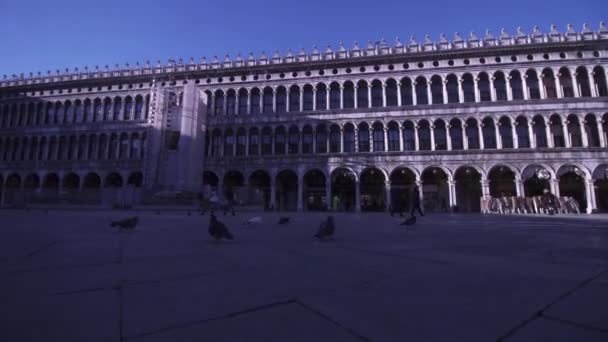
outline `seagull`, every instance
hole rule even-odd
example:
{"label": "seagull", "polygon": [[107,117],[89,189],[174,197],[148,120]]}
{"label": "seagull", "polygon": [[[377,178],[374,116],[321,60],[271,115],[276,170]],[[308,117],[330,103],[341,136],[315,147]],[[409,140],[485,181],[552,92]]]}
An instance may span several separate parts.
{"label": "seagull", "polygon": [[262,220],[262,218],[258,216],[254,217],[253,217],[243,222],[243,225],[248,225],[261,222]]}

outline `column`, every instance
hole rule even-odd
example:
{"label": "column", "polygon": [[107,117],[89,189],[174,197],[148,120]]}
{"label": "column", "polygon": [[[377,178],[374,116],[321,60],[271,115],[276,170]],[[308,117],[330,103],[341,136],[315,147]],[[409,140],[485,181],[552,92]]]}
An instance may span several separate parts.
{"label": "column", "polygon": [[500,133],[500,129],[499,128],[501,125],[500,121],[496,121],[495,125],[495,133],[497,144],[497,149],[502,149],[503,147],[502,137]]}
{"label": "column", "polygon": [[[212,115],[214,115],[216,114],[215,109],[215,92],[212,92],[211,99],[211,111]],[[105,108],[101,109],[104,111],[105,111]]]}
{"label": "column", "polygon": [[[277,93],[276,89],[273,89],[273,99],[272,108],[272,112],[275,113],[277,112]],[[262,101],[260,102],[263,102],[263,97],[262,95]]]}
{"label": "column", "polygon": [[240,102],[240,97],[238,92],[236,92],[235,95],[235,100],[233,113],[234,115],[238,115],[239,114]]}
{"label": "column", "polygon": [[423,212],[425,211],[424,200],[423,182],[422,181],[418,179],[417,181],[416,179],[416,186],[418,186],[420,194],[420,205],[423,210]]}
{"label": "column", "polygon": [[596,121],[598,126],[599,139],[600,143],[600,147],[607,147],[606,136],[606,132],[604,132],[603,122],[604,124],[604,122],[601,117],[598,117]]}
{"label": "column", "polygon": [[534,123],[533,119],[530,119],[528,122],[528,131],[530,143],[530,148],[536,148],[536,137],[534,134],[533,127]]}
{"label": "column", "polygon": [[367,88],[368,94],[368,108],[372,108],[372,85],[373,84],[369,83]]}
{"label": "column", "polygon": [[417,122],[415,123],[414,124],[414,137],[415,151],[419,151],[419,147],[418,130],[418,126]]}
{"label": "column", "polygon": [[358,87],[356,83],[354,86],[354,108],[358,108]]}
{"label": "column", "polygon": [[542,73],[540,73],[538,79],[539,89],[540,97],[541,99],[545,99],[547,98],[545,85],[544,82],[544,76],[546,76]]}
{"label": "column", "polygon": [[326,206],[327,210],[331,211],[332,209],[331,187],[331,172],[328,172],[329,177],[326,178],[325,186],[325,190]]}
{"label": "column", "polygon": [[474,88],[475,98],[475,102],[480,102],[480,93],[479,89],[478,84],[479,79],[476,77],[473,79],[474,83]]}
{"label": "column", "polygon": [[496,91],[494,81],[495,81],[495,77],[493,76],[491,77],[490,78],[490,87],[491,101],[494,102],[496,101]]}
{"label": "column", "polygon": [[490,195],[490,189],[489,184],[490,186],[490,181],[483,176],[482,177],[481,181],[482,189],[482,194],[483,198],[488,198]]}
{"label": "column", "polygon": [[344,87],[341,83],[340,86],[340,109],[344,109]]}
{"label": "column", "polygon": [[452,150],[452,146],[451,131],[451,126],[448,122],[448,124],[446,124],[446,134],[447,150],[450,151]]}
{"label": "column", "polygon": [[458,87],[459,103],[464,103],[464,95],[463,86],[463,82],[462,78],[458,78]]}
{"label": "column", "polygon": [[597,89],[595,85],[594,78],[595,72],[593,71],[591,71],[588,78],[590,91],[591,91],[591,96],[594,97],[598,97],[598,93]]}
{"label": "column", "polygon": [[312,154],[315,154],[317,149],[317,141],[316,132],[316,128],[313,124],[312,129]]}
{"label": "column", "polygon": [[582,141],[583,147],[589,147],[589,141],[587,131],[585,128],[586,121],[584,117],[585,116],[579,115],[578,117],[580,125],[579,124],[580,128],[582,137]]}
{"label": "column", "polygon": [[568,127],[569,121],[567,120],[563,120],[562,129],[566,147],[572,147],[572,142],[569,134]]}
{"label": "column", "polygon": [[298,170],[298,182],[297,187],[298,185],[297,196],[297,211],[301,212],[302,210],[303,212],[303,176],[302,171],[304,170]]}
{"label": "column", "polygon": [[275,155],[275,131],[276,127],[271,127],[271,155]]}
{"label": "column", "polygon": [[576,98],[580,97],[580,93],[578,84],[576,80],[576,72],[572,72],[571,70],[570,74],[571,76],[571,80],[573,87],[574,97]]}
{"label": "column", "polygon": [[464,150],[468,150],[468,138],[466,129],[467,125],[466,122],[463,122],[461,127],[462,131],[463,141],[463,148]]}
{"label": "column", "polygon": [[272,177],[271,180],[270,199],[270,207],[272,211],[276,210],[275,206],[276,200],[276,179],[274,172],[272,172],[271,177]]}
{"label": "column", "polygon": [[519,179],[515,179],[516,195],[518,197],[524,197],[525,195],[524,188],[524,184],[523,180]]}
{"label": "column", "polygon": [[559,184],[559,179],[551,179],[550,182],[550,190],[552,194],[559,198],[560,197]]}
{"label": "column", "polygon": [[404,151],[404,147],[403,130],[403,126],[402,128],[401,123],[399,123],[399,151]]}
{"label": "column", "polygon": [[400,108],[402,106],[402,102],[401,85],[402,85],[401,82],[398,82],[397,85],[397,104]]}
{"label": "column", "polygon": [[386,83],[382,83],[382,106],[385,107],[387,106],[387,98],[386,91],[387,85]]}
{"label": "column", "polygon": [[505,83],[507,94],[507,99],[508,101],[512,101],[513,99],[513,94],[510,80],[513,78],[509,75],[505,77]]}
{"label": "column", "polygon": [[430,134],[431,146],[431,150],[434,151],[436,146],[435,145],[435,139],[434,130],[435,126],[436,125],[432,124],[430,126]]}
{"label": "column", "polygon": [[358,133],[358,128],[359,127],[355,126],[354,131],[354,152],[358,152],[358,140],[359,140],[358,136],[359,132]]}
{"label": "column", "polygon": [[356,179],[355,182],[355,211],[357,212],[361,212],[361,207],[360,188],[360,183],[358,179]]}
{"label": "column", "polygon": [[595,192],[594,185],[594,181],[591,179],[587,179],[586,181],[585,179],[586,189],[587,208],[586,210],[587,214],[590,214],[594,212],[597,212],[597,206]]}
{"label": "column", "polygon": [[432,94],[431,87],[432,82],[430,81],[431,80],[427,81],[427,93],[428,105],[433,104]]}
{"label": "column", "polygon": [[391,188],[390,181],[385,181],[385,196],[386,210],[390,212],[391,204]]}
{"label": "column", "polygon": [[447,83],[447,79],[446,79],[442,81],[443,100],[443,103],[446,104],[448,103]]}
{"label": "column", "polygon": [[388,152],[388,127],[383,127],[383,131],[384,145],[384,151],[387,152]]}
{"label": "column", "polygon": [[449,212],[453,212],[455,207],[457,206],[456,195],[456,182],[452,179],[448,179],[448,183],[449,201]]}
{"label": "column", "polygon": [[520,148],[519,147],[519,140],[517,134],[516,125],[518,124],[517,121],[513,121],[511,125],[512,134],[513,144],[514,149]]}
{"label": "column", "polygon": [[289,113],[290,111],[290,87],[286,87],[286,112]]}
{"label": "column", "polygon": [[484,126],[483,121],[480,121],[477,127],[478,127],[479,144],[479,148],[482,150],[485,149],[485,145],[483,133],[483,128]]}
{"label": "column", "polygon": [[303,107],[304,95],[304,89],[305,88],[301,87],[299,89],[299,111],[302,112],[304,111]]}
{"label": "column", "polygon": [[330,97],[331,91],[330,87],[327,87],[326,90],[326,109],[330,109],[331,108]]}
{"label": "column", "polygon": [[370,128],[368,132],[370,145],[370,152],[376,151],[374,149],[373,133],[373,129],[372,125],[369,125],[369,129]]}
{"label": "column", "polygon": [[251,89],[248,88],[247,91],[247,110],[246,114],[250,114],[252,113],[251,108],[252,108],[251,95]]}
{"label": "column", "polygon": [[246,128],[245,135],[246,139],[245,146],[245,156],[249,156],[249,152],[250,136],[250,132],[248,128]]}
{"label": "column", "polygon": [[550,119],[548,119],[547,118],[545,127],[547,139],[547,144],[549,148],[553,148],[555,146],[554,143],[553,134],[551,134],[551,126]]}
{"label": "column", "polygon": [[560,77],[561,75],[562,74],[557,71],[554,70],[555,80],[557,96],[559,98],[563,98],[563,89],[562,87]]}
{"label": "column", "polygon": [[313,110],[317,110],[317,97],[316,93],[317,91],[316,87],[313,87]]}
{"label": "column", "polygon": [[342,153],[344,152],[344,131],[343,127],[340,127],[340,147],[339,152]]}
{"label": "column", "polygon": [[527,74],[523,74],[522,82],[523,94],[524,100],[529,100],[530,98],[529,88],[527,83],[526,81],[528,77],[528,75]]}
{"label": "column", "polygon": [[412,103],[414,106],[417,105],[417,97],[416,86],[417,82],[413,81],[412,84]]}

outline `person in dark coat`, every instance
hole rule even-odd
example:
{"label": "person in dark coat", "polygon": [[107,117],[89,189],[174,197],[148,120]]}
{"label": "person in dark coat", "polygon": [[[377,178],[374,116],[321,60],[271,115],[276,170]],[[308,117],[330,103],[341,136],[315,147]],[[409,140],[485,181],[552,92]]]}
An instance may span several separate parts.
{"label": "person in dark coat", "polygon": [[420,205],[421,205],[420,193],[419,188],[418,186],[414,186],[413,194],[412,199],[412,208],[410,214],[410,216],[414,216],[415,209],[416,211],[417,209],[420,215],[420,216],[424,216]]}
{"label": "person in dark coat", "polygon": [[335,231],[335,226],[333,216],[328,216],[327,220],[322,222],[317,233],[313,236],[321,240],[333,237],[333,235]]}
{"label": "person in dark coat", "polygon": [[234,193],[232,187],[228,186],[225,191],[225,194],[226,204],[224,208],[224,216],[226,215],[229,210],[233,216],[235,216],[234,203]]}
{"label": "person in dark coat", "polygon": [[209,229],[209,233],[214,239],[219,240],[224,239],[231,240],[235,238],[229,231],[225,224],[219,221],[213,213],[210,217]]}

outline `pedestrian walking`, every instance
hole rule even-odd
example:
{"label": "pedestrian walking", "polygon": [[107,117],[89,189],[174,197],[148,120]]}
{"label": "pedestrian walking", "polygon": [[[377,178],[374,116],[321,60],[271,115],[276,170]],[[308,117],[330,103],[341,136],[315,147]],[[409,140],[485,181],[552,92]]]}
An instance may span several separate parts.
{"label": "pedestrian walking", "polygon": [[419,188],[418,186],[414,186],[412,200],[412,210],[411,208],[410,216],[414,216],[415,209],[416,211],[417,209],[420,215],[420,216],[424,216],[420,205],[421,205],[420,193]]}

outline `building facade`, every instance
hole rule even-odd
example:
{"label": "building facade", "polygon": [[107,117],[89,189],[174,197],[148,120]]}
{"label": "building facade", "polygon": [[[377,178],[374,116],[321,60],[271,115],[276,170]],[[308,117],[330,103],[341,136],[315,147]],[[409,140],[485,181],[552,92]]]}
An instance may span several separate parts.
{"label": "building facade", "polygon": [[384,40],[362,46],[316,49],[306,52],[217,59],[149,65],[88,69],[6,78],[0,82],[0,192],[2,205],[64,201],[75,203],[126,205],[152,202],[171,196],[177,198],[211,188],[223,194],[229,189],[242,204],[254,204],[277,210],[380,210],[409,207],[411,187],[419,184],[427,211],[479,211],[481,196],[536,196],[546,189],[559,196],[575,197],[585,212],[608,210],[608,31],[602,23],[596,32],[586,26],[578,33],[571,26],[562,34],[554,27],[548,32],[506,34],[462,37],[416,40],[389,46]]}

